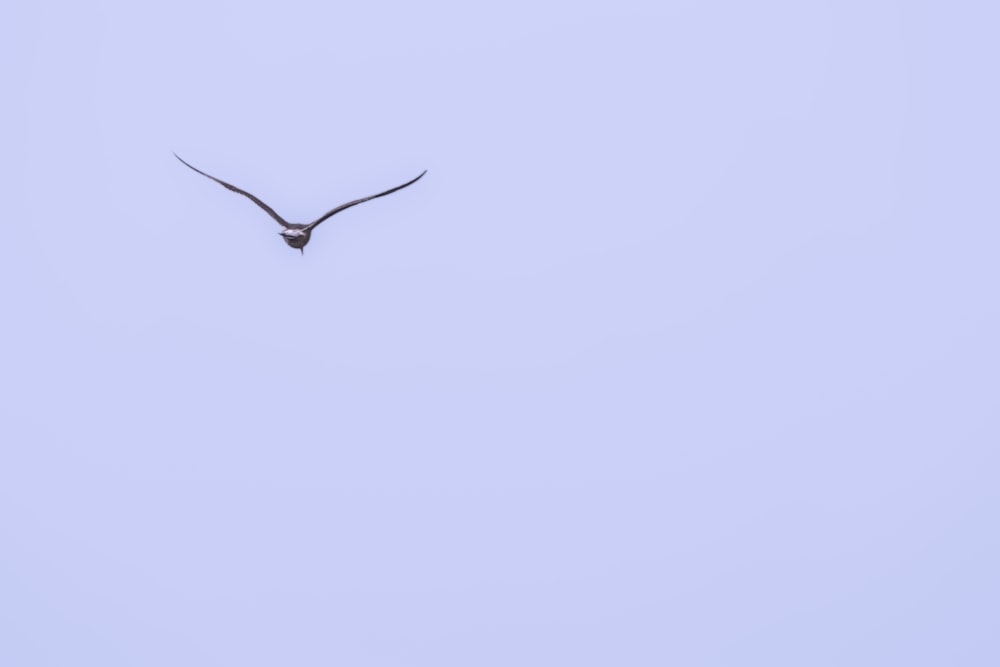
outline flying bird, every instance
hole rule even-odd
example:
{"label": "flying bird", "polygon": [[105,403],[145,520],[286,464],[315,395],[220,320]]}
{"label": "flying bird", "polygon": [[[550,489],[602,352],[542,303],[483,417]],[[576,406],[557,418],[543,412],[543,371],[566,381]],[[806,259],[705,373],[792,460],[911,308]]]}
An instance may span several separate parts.
{"label": "flying bird", "polygon": [[387,195],[412,185],[426,174],[426,170],[415,178],[403,184],[380,193],[345,203],[331,210],[309,224],[290,223],[284,219],[268,205],[252,194],[200,170],[185,161],[174,152],[175,157],[185,165],[196,172],[218,183],[229,190],[247,197],[271,216],[284,228],[279,234],[290,247],[298,249],[304,254],[304,248],[309,242],[313,229],[330,217],[346,209],[373,199]]}

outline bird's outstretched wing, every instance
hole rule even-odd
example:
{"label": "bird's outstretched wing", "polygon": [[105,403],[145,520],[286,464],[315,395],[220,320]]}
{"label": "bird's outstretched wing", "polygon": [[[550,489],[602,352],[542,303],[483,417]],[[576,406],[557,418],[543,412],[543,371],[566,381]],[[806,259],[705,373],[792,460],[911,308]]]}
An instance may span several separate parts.
{"label": "bird's outstretched wing", "polygon": [[330,217],[346,209],[373,199],[390,194],[411,185],[421,178],[427,173],[425,169],[420,175],[408,182],[383,192],[370,196],[348,202],[337,207],[326,213],[316,220],[306,225],[305,230],[310,230],[318,225]]}
{"label": "bird's outstretched wing", "polygon": [[290,228],[290,224],[274,211],[273,209],[258,198],[250,193],[210,175],[196,168],[185,161],[174,152],[175,157],[185,165],[196,172],[218,183],[228,189],[239,194],[243,195],[248,198],[264,210],[281,225],[286,228]]}

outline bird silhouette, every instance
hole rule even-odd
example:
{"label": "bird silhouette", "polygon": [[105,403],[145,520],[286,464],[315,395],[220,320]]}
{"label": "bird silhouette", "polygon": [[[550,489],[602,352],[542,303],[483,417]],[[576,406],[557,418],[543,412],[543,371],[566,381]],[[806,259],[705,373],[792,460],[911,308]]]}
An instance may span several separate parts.
{"label": "bird silhouette", "polygon": [[290,247],[298,249],[304,255],[304,248],[309,242],[313,229],[330,217],[344,210],[367,201],[390,194],[413,184],[427,173],[426,170],[410,181],[398,186],[377,194],[347,202],[327,212],[312,222],[307,224],[291,223],[282,218],[277,212],[253,194],[204,172],[191,165],[174,153],[175,157],[186,166],[198,173],[218,183],[224,187],[248,198],[269,214],[273,218],[284,228],[279,234]]}

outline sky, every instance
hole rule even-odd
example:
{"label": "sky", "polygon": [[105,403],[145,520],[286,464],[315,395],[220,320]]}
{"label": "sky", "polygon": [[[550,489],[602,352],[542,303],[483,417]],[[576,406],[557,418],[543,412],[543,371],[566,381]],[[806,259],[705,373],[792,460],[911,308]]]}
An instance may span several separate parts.
{"label": "sky", "polygon": [[[1000,665],[1000,575],[998,217],[997,3],[962,0],[686,0],[598,2],[255,2],[52,2],[7,7],[2,25],[5,240],[0,251],[0,665],[35,666],[456,666]],[[181,165],[171,154],[254,193],[291,221],[307,222],[335,206],[429,173],[412,187],[341,213],[318,227],[303,255],[284,245],[267,213]]]}

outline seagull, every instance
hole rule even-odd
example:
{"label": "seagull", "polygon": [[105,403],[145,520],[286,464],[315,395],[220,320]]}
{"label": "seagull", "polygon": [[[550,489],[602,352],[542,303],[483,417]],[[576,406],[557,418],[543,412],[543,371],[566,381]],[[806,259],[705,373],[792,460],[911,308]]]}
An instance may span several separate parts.
{"label": "seagull", "polygon": [[331,210],[312,222],[307,224],[290,223],[284,219],[268,205],[252,194],[200,170],[185,161],[174,152],[175,157],[186,166],[198,173],[218,183],[229,190],[245,196],[265,211],[284,228],[279,234],[290,247],[298,249],[304,255],[304,247],[308,244],[313,229],[330,217],[344,210],[367,201],[390,194],[413,184],[427,173],[426,170],[415,178],[401,185],[377,194],[347,202]]}

